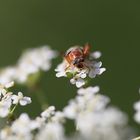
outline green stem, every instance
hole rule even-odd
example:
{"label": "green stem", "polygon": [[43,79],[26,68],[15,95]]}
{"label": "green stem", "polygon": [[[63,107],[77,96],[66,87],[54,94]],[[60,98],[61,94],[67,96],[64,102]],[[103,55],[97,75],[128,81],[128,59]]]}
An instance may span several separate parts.
{"label": "green stem", "polygon": [[12,109],[8,115],[7,120],[8,125],[9,124],[15,120],[14,112],[17,106],[18,106],[18,102]]}
{"label": "green stem", "polygon": [[13,114],[15,110],[18,105],[18,102],[12,109],[9,114]]}

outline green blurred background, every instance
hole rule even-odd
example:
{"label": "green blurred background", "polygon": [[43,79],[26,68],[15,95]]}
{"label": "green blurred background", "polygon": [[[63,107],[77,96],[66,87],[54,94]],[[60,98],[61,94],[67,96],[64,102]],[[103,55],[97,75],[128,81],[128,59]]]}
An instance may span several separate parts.
{"label": "green blurred background", "polygon": [[[101,93],[105,94],[111,98],[113,104],[120,107],[124,111],[128,113],[131,119],[131,123],[135,125],[132,118],[134,113],[133,108],[133,103],[140,99],[138,92],[140,85],[140,76],[139,78],[140,67],[139,63],[140,57],[140,5],[139,1],[133,0],[91,0],[35,0],[31,1],[27,0],[1,0],[0,3],[0,65],[1,67],[13,64],[15,64],[22,52],[25,48],[41,46],[46,44],[50,45],[54,49],[63,52],[73,45],[84,45],[87,41],[93,46],[92,50],[100,50],[103,54],[102,58],[103,64],[108,70],[101,76],[92,81],[92,85],[99,85],[101,88]],[[75,96],[76,92],[76,88],[69,83],[68,79],[62,78],[56,78],[55,75],[54,69],[61,60],[60,56],[59,59],[55,60],[52,68],[50,72],[45,74],[43,77],[41,86],[45,89],[45,96],[49,103],[56,106],[59,110],[65,105],[69,99]],[[28,107],[30,112],[35,115],[39,113],[37,109],[39,105],[35,100],[32,105]]]}

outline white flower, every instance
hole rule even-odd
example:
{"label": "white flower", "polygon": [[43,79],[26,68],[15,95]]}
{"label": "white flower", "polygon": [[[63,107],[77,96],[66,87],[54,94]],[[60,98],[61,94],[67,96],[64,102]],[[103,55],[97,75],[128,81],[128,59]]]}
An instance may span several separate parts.
{"label": "white flower", "polygon": [[108,140],[120,140],[129,139],[127,138],[131,135],[130,130],[130,129],[127,125],[127,118],[126,114],[123,113],[117,109],[110,107],[112,108],[107,108],[99,112],[93,112],[95,113],[89,112],[91,113],[81,114],[76,120],[78,129],[85,139]]}
{"label": "white flower", "polygon": [[[89,55],[89,56],[83,58],[84,60],[83,62],[79,62],[80,65],[81,63],[81,67],[79,68],[75,65],[73,63],[74,59],[71,63],[66,60],[68,59],[64,59],[61,64],[59,64],[55,70],[56,72],[56,77],[69,77],[70,74],[71,77],[70,82],[71,84],[75,84],[77,88],[78,87],[79,88],[85,85],[87,81],[88,76],[90,78],[94,78],[97,76],[95,75],[100,75],[106,70],[105,68],[101,68],[102,64],[102,62],[97,62],[93,59],[96,59],[100,57],[101,55],[101,53],[99,52],[95,52],[90,54]],[[83,47],[79,47],[77,46],[75,47],[73,47],[68,50],[66,54],[67,54],[72,50],[76,48],[76,49],[78,48],[79,51],[82,51]]]}
{"label": "white flower", "polygon": [[14,133],[11,128],[12,127],[7,127],[3,129],[2,129],[0,133],[0,136],[1,140],[32,140],[33,139],[33,135],[30,133],[25,134],[27,135],[22,135],[18,133]]}
{"label": "white flower", "polygon": [[46,126],[41,129],[40,130],[38,134],[37,135],[35,140],[65,140],[64,134],[64,130],[62,125],[59,123],[50,122],[46,124]]}
{"label": "white flower", "polygon": [[51,118],[52,122],[57,122],[55,123],[60,122],[62,123],[66,121],[65,120],[64,113],[59,111],[55,112],[55,115]]}
{"label": "white flower", "polygon": [[132,132],[130,128],[127,125],[127,116],[119,110],[113,107],[107,107],[107,106],[109,102],[109,98],[98,93],[99,92],[99,88],[97,85],[96,87],[92,87],[82,88],[78,90],[78,94],[75,99],[71,100],[68,105],[68,106],[65,107],[63,111],[66,118],[68,118],[74,120],[75,122],[76,127],[79,132],[79,133],[78,137],[74,138],[75,139],[89,140],[93,139],[98,140],[119,140],[130,139],[130,136],[132,136]]}
{"label": "white flower", "polygon": [[[83,88],[79,89],[76,98],[70,101],[68,106],[64,108],[63,112],[57,111],[55,111],[55,107],[53,106],[48,107],[48,109],[41,113],[41,117],[37,117],[35,120],[31,120],[28,115],[24,113],[20,115],[20,117],[13,122],[11,126],[6,127],[0,131],[0,138],[3,140],[33,140],[31,139],[38,140],[93,140],[91,139],[100,140],[122,140],[131,139],[131,137],[130,137],[132,133],[131,129],[127,126],[127,116],[119,110],[113,107],[107,107],[107,105],[109,101],[108,97],[99,94],[99,87],[95,86],[97,87],[93,87]],[[65,131],[63,125],[66,119],[64,118],[68,118],[74,120],[74,123],[77,129],[74,134],[67,138],[65,135]]]}
{"label": "white flower", "polygon": [[10,98],[5,100],[4,100],[0,102],[0,117],[4,118],[5,117],[9,114],[11,105],[11,99]]}
{"label": "white flower", "polygon": [[100,88],[97,86],[93,87],[82,88],[78,89],[77,93],[80,95],[91,94],[89,93],[94,94],[95,94],[99,92]]}
{"label": "white flower", "polygon": [[90,68],[89,73],[89,77],[91,78],[95,78],[97,74],[98,75],[101,75],[106,69],[105,68],[101,68],[102,64],[102,62],[96,62],[92,63],[89,63],[89,70]]}
{"label": "white flower", "polygon": [[38,125],[38,128],[40,128],[45,125],[46,118],[40,117],[41,116],[37,117],[36,118],[35,120]]}
{"label": "white flower", "polygon": [[14,79],[16,72],[16,67],[13,66],[9,67],[11,66],[7,67],[1,70],[0,73],[0,83],[2,84],[6,84],[10,82],[15,80],[15,77]]}
{"label": "white flower", "polygon": [[13,93],[11,92],[7,92],[6,89],[3,88],[3,91],[2,88],[0,89],[4,92],[1,92],[0,101],[0,117],[4,118],[4,117],[8,116],[8,115],[10,112],[10,108],[12,104],[12,102],[11,98]]}
{"label": "white flower", "polygon": [[13,81],[8,83],[2,84],[0,84],[0,97],[1,99],[3,95],[4,97],[7,92],[7,89],[14,86],[14,82]]}
{"label": "white flower", "polygon": [[48,118],[55,114],[55,107],[53,106],[48,107],[45,111],[44,110],[41,114],[41,117],[46,118]]}
{"label": "white flower", "polygon": [[48,46],[43,46],[39,48],[29,49],[24,52],[20,58],[17,64],[11,67],[4,68],[0,73],[0,83],[4,84],[11,81],[14,81],[21,84],[26,82],[31,74],[36,74],[37,72],[44,71],[48,71],[50,69],[51,65],[51,60],[57,56],[57,53],[49,48]]}
{"label": "white flower", "polygon": [[138,123],[140,123],[140,112],[137,112],[134,116],[134,120]]}
{"label": "white flower", "polygon": [[7,92],[7,90],[0,86],[0,97],[1,99],[3,95],[4,96]]}
{"label": "white flower", "polygon": [[13,93],[13,92],[8,91],[8,88],[12,87],[14,84],[13,80],[12,82],[7,83],[3,84],[0,84],[0,117],[4,117],[3,118],[8,116],[13,110],[15,108],[15,104],[19,103],[19,104],[23,106],[27,104],[31,103],[31,98],[29,97],[23,97],[23,95],[20,91],[18,94],[18,96],[14,94]]}
{"label": "white flower", "polygon": [[17,104],[18,103],[23,106],[24,106],[31,103],[31,98],[29,97],[24,97],[22,92],[18,92],[18,95],[12,95],[13,104]]}
{"label": "white flower", "polygon": [[134,109],[140,111],[140,101],[139,101],[134,104]]}
{"label": "white flower", "polygon": [[84,85],[85,85],[85,81],[81,78],[74,78],[70,79],[70,81],[71,84],[76,84],[76,87],[80,88],[81,87]]}
{"label": "white flower", "polygon": [[65,116],[72,119],[77,118],[78,114],[82,114],[88,112],[92,112],[101,110],[105,108],[109,101],[110,101],[108,97],[98,94],[97,94],[99,91],[99,87],[95,86],[97,87],[92,87],[82,88],[77,91],[78,93],[77,97],[69,102],[69,105],[64,108],[64,112]]}
{"label": "white flower", "polygon": [[66,118],[73,119],[75,119],[76,118],[78,109],[77,108],[77,104],[72,100],[70,101],[68,106],[64,107],[63,111]]}
{"label": "white flower", "polygon": [[47,140],[45,139],[50,140],[63,140],[65,138],[64,133],[64,129],[62,125],[64,123],[65,119],[63,112],[57,111],[55,111],[55,107],[53,106],[51,106],[46,109],[46,110],[41,113],[41,117],[37,118],[36,121],[39,122],[40,126],[39,128],[39,132],[36,136],[35,140]]}
{"label": "white flower", "polygon": [[56,53],[56,52],[51,50],[48,46],[41,46],[43,47],[32,49],[30,49],[26,50],[25,54],[24,52],[19,61],[19,67],[22,67],[26,72],[27,67],[25,66],[29,66],[29,70],[28,68],[29,73],[33,73],[37,71],[39,69],[44,70],[42,71],[46,71],[50,69],[51,65],[50,61],[54,58],[55,58],[57,54]]}
{"label": "white flower", "polygon": [[140,101],[139,101],[134,104],[134,108],[136,111],[135,115],[134,116],[135,121],[138,123],[140,123]]}
{"label": "white flower", "polygon": [[[133,106],[136,111],[136,113],[134,115],[134,120],[138,123],[140,124],[140,100],[136,102],[136,104],[135,102]],[[139,91],[139,93],[140,93],[140,92]]]}
{"label": "white flower", "polygon": [[90,54],[91,58],[97,59],[101,57],[101,55],[102,55],[100,51],[96,51]]}
{"label": "white flower", "polygon": [[3,86],[8,89],[9,88],[14,86],[14,81],[12,81],[7,83]]}
{"label": "white flower", "polygon": [[34,120],[30,120],[29,116],[25,113],[22,113],[18,119],[14,121],[11,127],[12,132],[19,135],[27,135],[31,133],[31,131],[32,131],[38,128],[39,127],[38,123]]}
{"label": "white flower", "polygon": [[59,64],[55,70],[57,73],[56,72],[56,77],[64,77],[62,76],[66,77],[66,74],[65,69],[67,64],[64,60],[61,64]]}

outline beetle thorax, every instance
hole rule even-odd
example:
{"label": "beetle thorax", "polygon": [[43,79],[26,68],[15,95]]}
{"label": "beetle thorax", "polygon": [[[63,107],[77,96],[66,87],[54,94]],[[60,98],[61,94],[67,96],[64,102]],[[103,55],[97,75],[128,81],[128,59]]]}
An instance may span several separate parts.
{"label": "beetle thorax", "polygon": [[72,50],[69,54],[70,59],[73,60],[83,57],[83,53],[81,49],[74,49],[76,50]]}

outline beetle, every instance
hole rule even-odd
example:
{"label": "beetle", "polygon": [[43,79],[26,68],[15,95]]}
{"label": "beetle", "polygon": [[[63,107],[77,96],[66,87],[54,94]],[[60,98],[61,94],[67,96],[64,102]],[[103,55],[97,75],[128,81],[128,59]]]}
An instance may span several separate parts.
{"label": "beetle", "polygon": [[67,68],[71,67],[70,66],[74,66],[78,68],[83,68],[84,67],[83,63],[85,60],[85,59],[89,54],[90,47],[89,44],[87,44],[83,47],[78,47],[78,46],[70,48],[71,49],[67,50],[64,56],[65,60],[67,61],[69,65]]}

